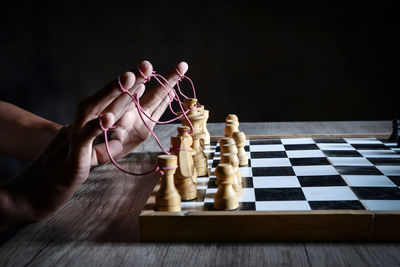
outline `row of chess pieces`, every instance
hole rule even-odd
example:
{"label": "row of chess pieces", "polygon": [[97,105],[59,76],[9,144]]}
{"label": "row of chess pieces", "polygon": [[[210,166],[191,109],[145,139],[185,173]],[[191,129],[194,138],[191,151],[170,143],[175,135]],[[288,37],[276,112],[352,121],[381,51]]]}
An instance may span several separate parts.
{"label": "row of chess pieces", "polygon": [[[189,110],[186,117],[181,117],[182,125],[177,127],[178,135],[171,137],[170,155],[163,154],[157,157],[157,166],[161,174],[160,186],[156,196],[155,210],[160,211],[178,212],[181,211],[181,201],[189,201],[197,199],[197,176],[209,176],[207,155],[204,152],[204,147],[210,144],[210,135],[207,129],[207,120],[209,116],[209,111],[204,109],[204,106],[197,104],[197,99],[189,98],[184,101],[184,106],[185,110]],[[248,165],[248,155],[244,148],[245,144],[246,136],[243,132],[239,131],[239,125],[238,116],[229,113],[226,117],[226,124],[224,130],[226,136],[219,140],[220,144],[220,161],[215,170],[216,182],[218,189],[214,197],[214,208],[218,210],[233,210],[238,208],[239,197],[242,193],[242,175],[239,166],[244,166]]]}

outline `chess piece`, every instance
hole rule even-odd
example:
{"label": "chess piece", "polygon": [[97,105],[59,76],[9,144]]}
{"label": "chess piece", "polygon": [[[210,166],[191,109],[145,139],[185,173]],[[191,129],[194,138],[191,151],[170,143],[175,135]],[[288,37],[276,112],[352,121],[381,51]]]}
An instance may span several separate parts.
{"label": "chess piece", "polygon": [[208,175],[208,167],[207,158],[204,152],[200,142],[200,135],[194,135],[192,148],[196,151],[196,153],[193,157],[193,159],[196,170],[198,176],[204,176]]}
{"label": "chess piece", "polygon": [[226,144],[233,144],[237,145],[236,144],[233,138],[229,137],[224,137],[220,139],[220,147],[221,147]]}
{"label": "chess piece", "polygon": [[174,184],[174,174],[176,170],[175,168],[177,165],[177,157],[174,155],[159,155],[157,158],[157,165],[160,169],[162,171],[160,188],[157,193],[156,198],[156,202],[155,209],[158,211],[162,211],[177,212],[181,211],[181,198]]}
{"label": "chess piece", "polygon": [[[234,179],[233,188],[239,197],[240,196],[242,195],[242,176],[241,171],[239,167],[239,160],[237,154],[233,153],[225,153],[221,155],[221,158],[220,163],[224,163],[231,164],[233,168],[234,174]],[[216,184],[219,184],[220,180],[219,182],[217,179]]]}
{"label": "chess piece", "polygon": [[[205,135],[203,130],[203,126],[205,117],[202,114],[202,112],[199,112],[198,108],[196,107],[197,103],[197,99],[189,98],[185,99],[183,104],[185,110],[190,109],[192,109],[187,112],[186,116],[181,117],[181,119],[183,126],[187,126],[190,127],[190,123],[191,123],[193,127],[193,131],[191,135],[194,140],[194,135],[198,135],[200,139],[205,139]],[[187,116],[188,120],[186,118]]]}
{"label": "chess piece", "polygon": [[171,153],[177,156],[178,167],[175,173],[174,177],[175,185],[181,197],[181,199],[185,201],[195,199],[197,196],[197,190],[196,186],[197,178],[197,173],[194,164],[192,151],[191,146],[193,141],[190,135],[188,134],[189,128],[185,126],[178,126],[178,136],[171,137]]}
{"label": "chess piece", "polygon": [[240,166],[244,166],[248,165],[248,155],[244,148],[245,146],[246,135],[242,132],[234,132],[232,136],[236,143],[236,145],[238,149],[238,155],[240,163],[239,164]]}
{"label": "chess piece", "polygon": [[233,183],[233,176],[234,174],[232,165],[224,163],[222,163],[217,166],[216,171],[216,175],[220,182],[218,186],[218,190],[214,196],[214,208],[218,210],[232,210],[237,209],[239,205],[238,201],[238,197],[232,185]]}
{"label": "chess piece", "polygon": [[207,128],[207,123],[209,116],[209,110],[204,110],[203,113],[204,120],[203,121],[203,131],[205,135],[204,138],[204,144],[206,145],[210,145],[210,133]]}
{"label": "chess piece", "polygon": [[225,135],[225,137],[232,137],[232,135],[233,133],[238,131],[238,127],[234,124],[226,124],[224,129]]}
{"label": "chess piece", "polygon": [[233,124],[238,127],[239,127],[239,121],[237,115],[233,114],[228,114],[225,119],[227,125],[228,124]]}
{"label": "chess piece", "polygon": [[391,137],[390,135],[389,141],[397,143],[399,141],[400,127],[400,120],[396,119],[395,118],[392,122],[392,128],[393,126]]}
{"label": "chess piece", "polygon": [[233,153],[237,155],[238,155],[238,149],[236,145],[237,144],[226,144],[222,146],[220,150],[220,155],[227,153]]}
{"label": "chess piece", "polygon": [[183,103],[184,110],[186,110],[190,109],[186,115],[189,116],[196,115],[197,112],[198,114],[198,110],[196,106],[198,101],[197,99],[193,98],[187,98],[189,99],[185,99]]}

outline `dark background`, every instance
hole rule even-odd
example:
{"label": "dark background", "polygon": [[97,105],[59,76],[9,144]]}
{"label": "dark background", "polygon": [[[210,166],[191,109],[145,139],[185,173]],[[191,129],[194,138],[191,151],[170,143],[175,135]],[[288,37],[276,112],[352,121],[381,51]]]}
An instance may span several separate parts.
{"label": "dark background", "polygon": [[71,123],[75,108],[80,99],[94,92],[122,72],[133,69],[143,59],[148,59],[159,73],[164,74],[182,59],[191,65],[188,74],[195,82],[200,100],[210,111],[210,122],[222,121],[227,113],[237,113],[241,121],[367,120],[388,120],[398,115],[398,99],[395,94],[398,89],[398,9],[390,2],[382,2],[378,5],[351,1],[340,7],[328,5],[307,7],[302,5],[264,4],[264,8],[257,2],[244,2],[237,4],[226,1],[188,1],[130,2],[122,3],[97,1],[92,4],[53,1],[45,3],[10,1],[2,7],[0,44],[1,72],[0,86],[1,90],[0,98],[18,105],[40,115],[63,124]]}
{"label": "dark background", "polygon": [[[158,73],[164,74],[182,59],[191,65],[188,74],[195,83],[200,102],[210,110],[210,122],[222,122],[227,113],[236,113],[241,121],[382,120],[389,120],[399,116],[398,80],[399,10],[392,2],[380,2],[350,1],[341,6],[328,4],[307,6],[291,3],[290,5],[243,1],[239,4],[228,1],[145,1],[118,3],[111,1],[96,1],[91,4],[56,1],[45,2],[31,1],[3,1],[0,8],[0,99],[11,102],[30,111],[62,124],[70,124],[79,100],[93,93],[122,72],[134,69],[138,63],[145,59],[151,61]],[[18,168],[18,162],[3,164],[2,172],[7,174],[7,167],[13,169]]]}

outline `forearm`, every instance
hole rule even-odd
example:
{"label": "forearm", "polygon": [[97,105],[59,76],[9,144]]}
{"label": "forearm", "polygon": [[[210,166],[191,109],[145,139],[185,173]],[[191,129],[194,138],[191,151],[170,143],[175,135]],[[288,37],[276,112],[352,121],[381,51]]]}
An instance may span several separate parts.
{"label": "forearm", "polygon": [[22,160],[28,161],[33,159],[40,151],[48,145],[62,126],[56,123],[47,120],[11,104],[6,102],[0,101],[0,125],[4,126],[0,132],[0,153]]}

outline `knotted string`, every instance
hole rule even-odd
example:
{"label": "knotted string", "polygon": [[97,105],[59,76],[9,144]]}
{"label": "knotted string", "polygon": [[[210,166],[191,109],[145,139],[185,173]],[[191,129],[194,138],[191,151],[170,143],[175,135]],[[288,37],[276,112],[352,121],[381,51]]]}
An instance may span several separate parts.
{"label": "knotted string", "polygon": [[[123,87],[119,75],[118,78],[118,83],[121,91],[129,95],[129,96],[135,104],[138,111],[139,116],[146,127],[153,136],[157,143],[164,153],[170,155],[171,153],[165,150],[162,146],[158,138],[152,129],[147,123],[144,118],[143,115],[155,124],[164,124],[169,123],[184,117],[188,122],[190,126],[189,134],[193,132],[193,126],[186,114],[198,106],[198,102],[195,107],[190,107],[185,111],[181,101],[173,86],[171,86],[167,79],[153,71],[151,75],[147,76],[142,72],[138,66],[137,68],[140,74],[144,78],[143,84],[150,81],[153,76],[159,84],[166,90],[169,98],[170,99],[168,104],[172,113],[178,117],[167,121],[158,121],[154,120],[148,115],[144,111],[140,104],[139,98],[136,93],[132,94],[128,90]],[[164,174],[163,170],[168,170],[175,169],[179,166],[169,167],[157,167],[150,171],[143,173],[136,173],[128,171],[119,166],[115,159],[112,156],[109,148],[108,135],[107,136],[108,130],[116,128],[115,125],[109,128],[105,128],[102,122],[102,115],[99,116],[99,123],[104,135],[106,150],[111,162],[120,170],[125,173],[132,175],[146,175],[157,171],[161,174]],[[188,99],[188,97],[182,93],[179,84],[183,79],[189,80],[191,84],[194,98],[196,98],[196,95],[194,85],[190,78],[181,74],[176,67],[175,70],[179,76],[176,84],[179,92],[184,98]],[[174,99],[177,101],[181,110],[181,114],[179,116],[173,109],[171,103]],[[172,150],[185,151],[193,151],[185,148],[177,148]],[[161,82],[162,79],[165,83]]]}
{"label": "knotted string", "polygon": [[161,169],[158,165],[155,169],[142,173],[136,173],[128,171],[122,168],[115,160],[111,154],[109,147],[108,138],[107,133],[109,129],[113,129],[116,127],[114,126],[113,126],[109,128],[105,128],[102,122],[102,115],[103,117],[102,113],[99,117],[99,122],[100,126],[103,131],[104,134],[106,151],[110,159],[115,166],[120,170],[125,173],[132,175],[146,175],[154,172],[158,172],[162,175],[164,174],[163,170],[169,170],[178,168],[178,166],[168,167],[161,167]]}

